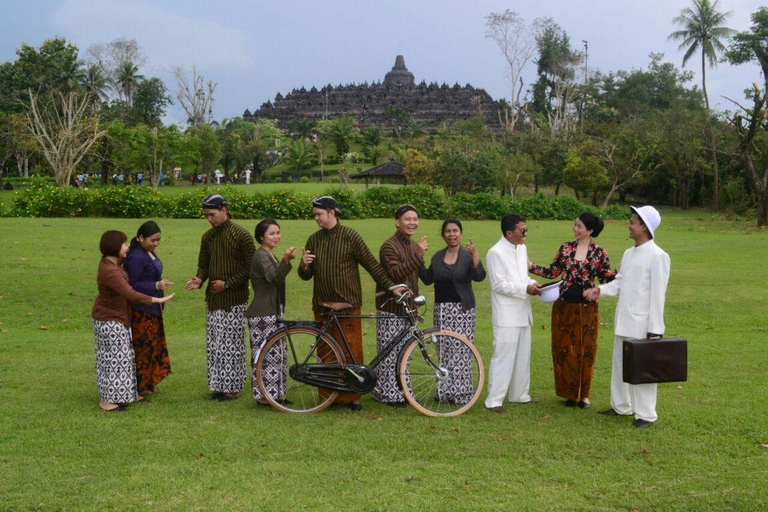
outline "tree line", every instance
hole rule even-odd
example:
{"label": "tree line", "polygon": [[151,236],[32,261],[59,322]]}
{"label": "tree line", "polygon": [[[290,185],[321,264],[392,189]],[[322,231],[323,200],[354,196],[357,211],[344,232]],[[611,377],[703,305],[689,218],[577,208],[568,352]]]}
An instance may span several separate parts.
{"label": "tree line", "polygon": [[[575,47],[566,31],[550,17],[527,21],[514,12],[490,13],[486,18],[486,36],[496,44],[508,67],[509,93],[497,113],[502,131],[491,131],[485,126],[481,103],[476,103],[477,118],[449,123],[428,134],[402,109],[392,106],[387,113],[387,126],[366,126],[350,115],[318,122],[305,118],[294,119],[286,135],[271,121],[247,122],[240,118],[212,120],[216,83],[194,69],[174,68],[175,89],[171,92],[160,78],[139,74],[146,59],[135,41],[122,39],[90,47],[82,60],[77,47],[60,38],[48,40],[38,48],[22,44],[14,61],[0,64],[0,170],[7,175],[14,166],[19,176],[27,176],[33,170],[54,175],[59,186],[68,186],[75,169],[98,170],[105,182],[112,174],[142,169],[156,187],[160,176],[176,167],[205,174],[220,166],[226,176],[251,167],[257,182],[264,170],[277,163],[299,171],[319,167],[322,181],[326,178],[326,163],[338,164],[338,176],[345,182],[353,165],[365,162],[375,165],[388,158],[405,163],[409,183],[441,187],[450,195],[462,192],[493,192],[514,197],[522,190],[551,188],[556,196],[567,186],[580,200],[603,206],[626,197],[681,207],[702,206],[743,212],[755,208],[759,225],[768,225],[768,10],[763,6],[751,15],[751,28],[740,33],[726,27],[730,12],[721,12],[718,1],[695,0],[671,21],[670,39],[679,41],[683,66],[700,58],[702,83],[693,84],[693,73],[665,60],[663,54],[651,53],[646,68],[606,72],[588,67],[588,42],[583,40],[583,49]],[[732,110],[712,112],[706,85],[706,70],[723,60],[735,65],[753,61],[760,63],[763,80],[746,85],[743,98],[727,98]],[[177,101],[187,116],[186,126],[162,124],[168,106]],[[535,65],[535,80],[524,84],[525,69]],[[274,151],[274,139],[288,140],[287,147]]]}

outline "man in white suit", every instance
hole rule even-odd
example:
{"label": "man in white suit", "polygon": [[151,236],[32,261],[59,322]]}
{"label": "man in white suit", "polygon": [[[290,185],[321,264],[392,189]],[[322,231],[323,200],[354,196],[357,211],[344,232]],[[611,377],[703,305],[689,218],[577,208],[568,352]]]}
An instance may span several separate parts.
{"label": "man in white suit", "polygon": [[529,295],[540,295],[539,284],[528,277],[528,263],[527,250],[524,244],[527,233],[527,226],[524,218],[516,214],[509,214],[501,220],[502,237],[489,251],[487,255],[488,274],[491,287],[493,340],[494,353],[490,363],[488,393],[485,403],[486,408],[497,413],[504,413],[503,403],[506,393],[510,402],[521,403],[532,403],[537,402],[529,396],[530,380],[531,335],[532,315]]}
{"label": "man in white suit", "polygon": [[600,296],[619,296],[614,322],[615,326],[611,383],[611,409],[599,412],[606,416],[634,415],[636,428],[648,428],[659,418],[656,412],[657,392],[657,383],[633,385],[623,382],[623,340],[644,338],[660,338],[665,332],[664,317],[665,296],[670,273],[670,257],[654,243],[654,234],[661,221],[658,211],[650,205],[638,208],[630,207],[632,213],[629,223],[629,234],[636,244],[624,253],[616,280],[585,291],[583,296],[594,301]]}

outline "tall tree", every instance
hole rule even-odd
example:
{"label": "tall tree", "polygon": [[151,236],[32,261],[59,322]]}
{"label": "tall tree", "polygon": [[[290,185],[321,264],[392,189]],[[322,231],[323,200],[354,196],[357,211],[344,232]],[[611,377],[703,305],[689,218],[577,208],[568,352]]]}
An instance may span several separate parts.
{"label": "tall tree", "polygon": [[187,72],[180,67],[174,68],[174,75],[177,83],[176,98],[188,116],[188,122],[191,127],[200,127],[210,123],[213,118],[213,111],[214,93],[218,84],[210,80],[206,80],[205,76],[197,72],[196,66],[193,65],[191,71],[191,79],[187,77]]}
{"label": "tall tree", "polygon": [[94,144],[107,133],[99,123],[99,117],[91,111],[88,97],[82,94],[57,92],[42,102],[36,94],[30,90],[27,117],[28,128],[53,172],[58,186],[68,186],[71,175],[79,163],[91,150]]}
{"label": "tall tree", "polygon": [[706,73],[707,63],[712,67],[716,67],[718,59],[718,52],[725,52],[725,47],[721,40],[729,37],[736,32],[728,27],[724,26],[733,11],[723,12],[718,10],[719,0],[693,0],[693,6],[683,9],[678,16],[673,19],[673,23],[683,28],[670,34],[669,39],[677,41],[682,41],[678,49],[685,50],[683,66],[699,51],[701,54],[702,87],[704,95],[707,118],[705,124],[707,141],[710,147],[713,173],[713,208],[719,208],[720,185],[716,143],[713,136],[710,106],[706,85]]}
{"label": "tall tree", "polygon": [[133,106],[134,97],[138,89],[140,83],[144,80],[144,76],[140,74],[138,66],[130,61],[123,61],[118,69],[115,80],[116,87],[122,100],[124,100],[129,107]]}
{"label": "tall tree", "polygon": [[736,128],[739,138],[739,150],[747,170],[749,179],[758,200],[757,226],[768,226],[768,7],[761,7],[751,15],[752,26],[749,31],[740,32],[734,36],[725,58],[734,65],[756,60],[761,67],[763,78],[763,86],[762,91],[755,83],[746,96],[753,102],[751,108],[738,105],[741,110],[732,116],[731,123]]}
{"label": "tall tree", "polygon": [[496,44],[507,62],[510,85],[510,102],[505,104],[503,110],[499,114],[503,129],[507,131],[514,131],[517,125],[520,111],[520,96],[523,90],[524,84],[522,77],[523,71],[535,54],[536,50],[536,43],[532,29],[518,13],[508,9],[501,13],[490,13],[486,18],[486,38],[492,39]]}

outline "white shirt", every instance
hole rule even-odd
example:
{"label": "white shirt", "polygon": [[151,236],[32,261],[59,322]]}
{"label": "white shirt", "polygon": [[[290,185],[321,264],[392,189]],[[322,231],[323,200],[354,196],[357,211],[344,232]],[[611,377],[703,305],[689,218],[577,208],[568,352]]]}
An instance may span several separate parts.
{"label": "white shirt", "polygon": [[642,245],[628,249],[624,253],[616,279],[609,283],[600,285],[601,296],[619,296],[614,322],[616,335],[634,338],[646,338],[648,333],[664,335],[665,327],[663,317],[666,291],[670,273],[670,256],[656,245],[652,239]]}
{"label": "white shirt", "polygon": [[492,317],[492,325],[502,327],[526,327],[532,324],[532,314],[530,298],[526,291],[528,285],[537,282],[528,276],[527,249],[524,244],[514,245],[503,237],[487,253],[487,265],[489,280],[491,287]]}

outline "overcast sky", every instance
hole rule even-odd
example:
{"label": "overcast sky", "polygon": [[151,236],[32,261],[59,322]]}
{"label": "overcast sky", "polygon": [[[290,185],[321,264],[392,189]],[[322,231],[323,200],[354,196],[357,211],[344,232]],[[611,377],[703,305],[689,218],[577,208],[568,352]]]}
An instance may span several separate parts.
{"label": "overcast sky", "polygon": [[[651,51],[664,53],[666,58],[680,67],[683,55],[667,37],[675,28],[670,21],[692,0],[550,0],[546,1],[456,0],[391,0],[380,2],[361,0],[292,1],[250,0],[3,0],[3,30],[0,34],[0,61],[15,60],[15,51],[22,42],[36,46],[52,36],[62,36],[79,47],[83,58],[89,45],[109,42],[117,38],[136,39],[148,58],[142,74],[161,77],[170,90],[175,89],[171,67],[194,65],[219,84],[215,95],[214,118],[240,116],[247,107],[252,111],[278,93],[305,86],[382,80],[400,53],[418,81],[470,84],[484,89],[495,99],[510,96],[505,61],[493,42],[485,37],[485,17],[491,12],[516,11],[529,21],[539,17],[552,17],[570,36],[573,46],[582,49],[582,39],[589,42],[589,67],[603,72],[646,68]],[[707,72],[710,98],[714,108],[731,108],[722,95],[741,100],[744,88],[761,79],[757,64],[734,67],[724,64]],[[733,11],[727,25],[739,31],[750,27],[749,15],[766,2],[758,0],[720,0],[720,9]],[[185,120],[176,106],[169,113],[169,120]],[[687,67],[696,72],[700,62],[693,58]]]}

